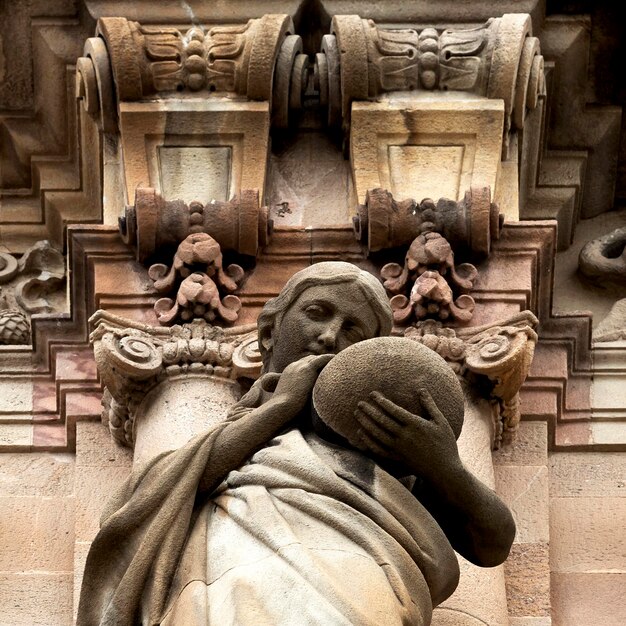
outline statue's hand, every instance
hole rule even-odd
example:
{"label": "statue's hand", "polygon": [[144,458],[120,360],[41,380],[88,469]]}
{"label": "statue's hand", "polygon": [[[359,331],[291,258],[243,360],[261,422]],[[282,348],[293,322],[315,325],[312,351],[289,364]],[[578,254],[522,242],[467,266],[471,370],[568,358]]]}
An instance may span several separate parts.
{"label": "statue's hand", "polygon": [[371,452],[383,457],[402,462],[412,474],[428,479],[439,476],[453,465],[458,466],[460,462],[455,436],[448,421],[438,408],[428,391],[422,387],[419,392],[421,403],[428,415],[424,416],[416,415],[394,403],[379,392],[371,392],[368,400],[359,402],[355,416],[360,425],[359,436]]}
{"label": "statue's hand", "polygon": [[302,358],[288,365],[280,375],[274,394],[273,399],[284,404],[287,411],[293,416],[303,409],[311,393],[320,372],[327,363],[333,358],[334,354],[325,354],[321,355],[310,355]]}

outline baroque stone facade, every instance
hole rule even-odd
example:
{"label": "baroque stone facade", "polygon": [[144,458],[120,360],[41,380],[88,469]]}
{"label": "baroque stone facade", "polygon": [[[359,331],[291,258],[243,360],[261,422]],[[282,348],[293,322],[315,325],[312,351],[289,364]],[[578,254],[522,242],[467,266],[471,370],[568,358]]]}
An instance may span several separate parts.
{"label": "baroque stone facade", "polygon": [[183,444],[212,423],[219,423],[261,372],[266,336],[256,334],[259,311],[296,272],[320,261],[346,261],[372,274],[386,290],[395,323],[391,333],[422,344],[447,361],[463,385],[466,424],[457,446],[464,465],[510,507],[518,530],[506,564],[482,570],[459,556],[461,576],[457,591],[432,613],[434,626],[485,624],[492,626],[615,626],[625,623],[626,407],[626,133],[622,132],[624,24],[607,5],[529,0],[513,2],[351,2],[324,0],[146,3],[139,0],[56,0],[44,3],[7,3],[0,8],[0,515],[0,623],[68,626],[76,620],[84,566],[106,501],[133,468]]}

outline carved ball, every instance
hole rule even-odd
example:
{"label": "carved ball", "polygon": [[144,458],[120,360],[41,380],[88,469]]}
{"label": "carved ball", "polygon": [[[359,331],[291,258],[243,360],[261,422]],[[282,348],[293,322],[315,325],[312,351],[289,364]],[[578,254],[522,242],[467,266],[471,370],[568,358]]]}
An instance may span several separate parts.
{"label": "carved ball", "polygon": [[393,337],[379,337],[354,344],[341,352],[321,371],[313,390],[313,407],[320,419],[329,427],[359,449],[365,447],[359,436],[359,424],[354,415],[359,401],[368,399],[370,392],[378,391],[400,406],[415,414],[428,419],[427,411],[422,407],[418,391],[420,387],[427,389],[441,412],[448,420],[456,437],[460,435],[463,422],[464,407],[463,392],[455,373],[442,357],[422,344],[409,339]]}

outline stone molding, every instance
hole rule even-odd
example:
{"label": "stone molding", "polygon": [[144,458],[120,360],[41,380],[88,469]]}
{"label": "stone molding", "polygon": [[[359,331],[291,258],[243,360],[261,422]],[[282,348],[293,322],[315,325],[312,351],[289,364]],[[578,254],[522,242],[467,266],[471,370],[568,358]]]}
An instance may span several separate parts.
{"label": "stone molding", "polygon": [[134,442],[133,426],[136,413],[143,399],[149,391],[169,377],[199,374],[223,379],[258,378],[261,370],[261,356],[258,350],[256,324],[226,329],[215,327],[202,320],[195,320],[190,324],[164,329],[134,322],[99,310],[90,320],[92,331],[90,337],[100,378],[104,387],[102,420],[109,425],[112,435],[118,442],[132,447]]}

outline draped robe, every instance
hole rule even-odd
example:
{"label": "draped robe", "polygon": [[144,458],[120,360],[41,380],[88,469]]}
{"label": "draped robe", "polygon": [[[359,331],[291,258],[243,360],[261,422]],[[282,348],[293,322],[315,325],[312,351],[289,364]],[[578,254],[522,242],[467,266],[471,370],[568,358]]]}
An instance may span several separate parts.
{"label": "draped robe", "polygon": [[[160,456],[145,467],[136,469],[109,503],[101,519],[101,528],[88,555],[79,608],[78,626],[155,626],[292,626],[308,624],[374,626],[429,625],[433,608],[455,590],[459,576],[457,559],[441,528],[405,485],[360,452],[332,445],[311,432],[294,427],[269,441],[244,464],[223,476],[211,476],[211,456],[220,438],[232,437],[231,422],[252,409],[245,396],[228,419],[197,436],[180,449]],[[218,487],[206,497],[198,497],[198,487],[206,473]]]}

